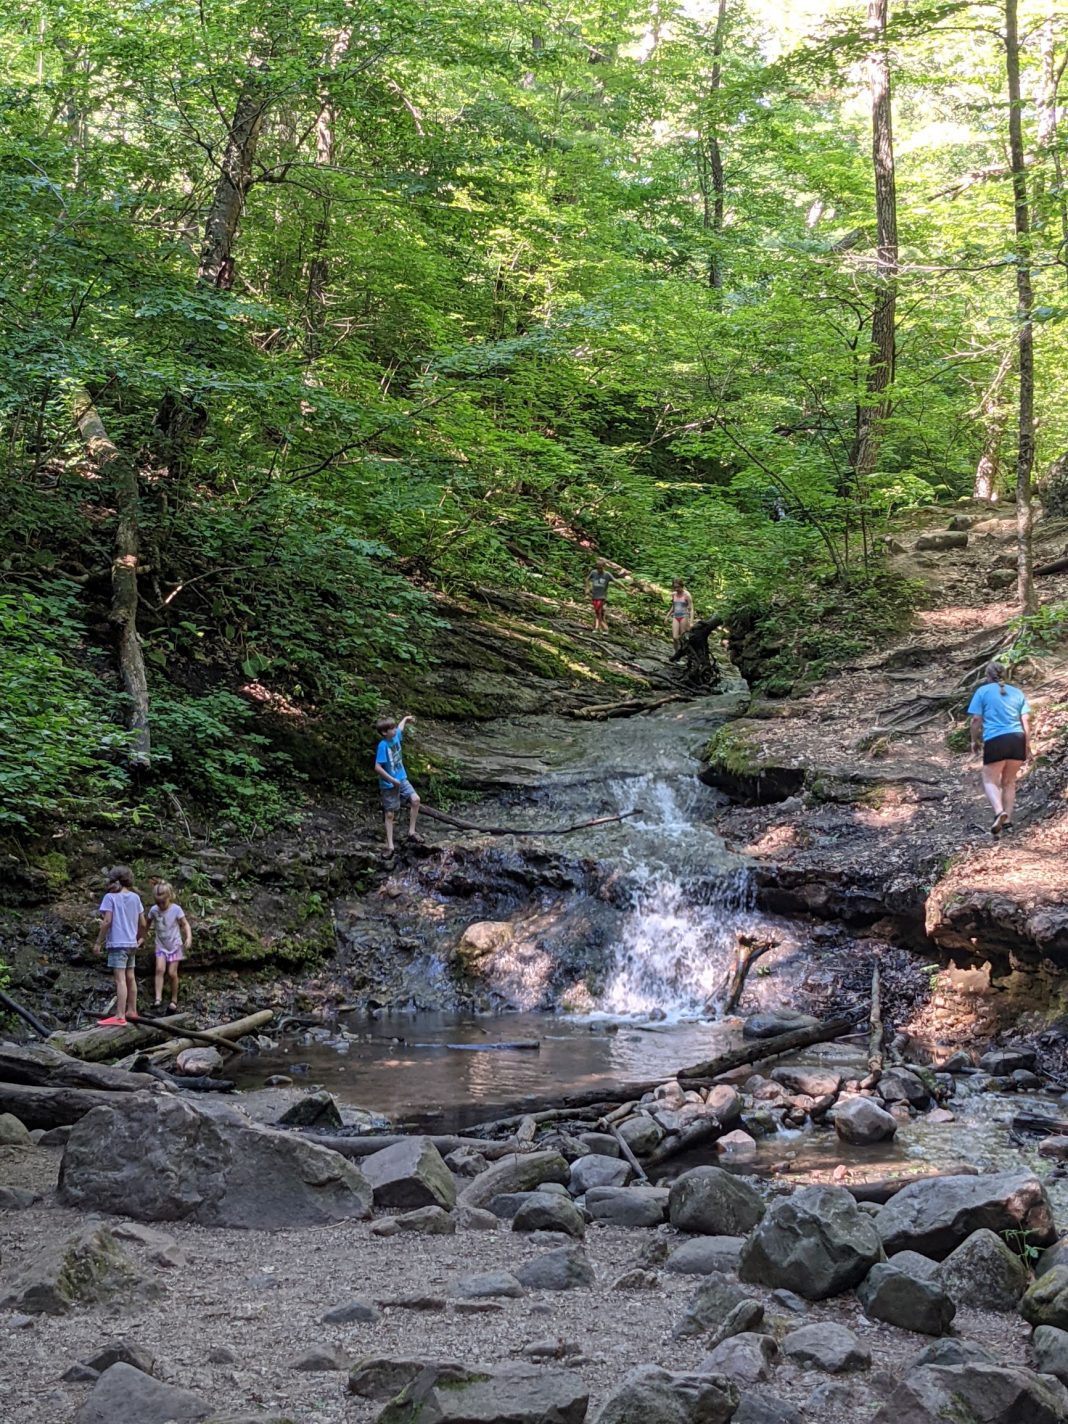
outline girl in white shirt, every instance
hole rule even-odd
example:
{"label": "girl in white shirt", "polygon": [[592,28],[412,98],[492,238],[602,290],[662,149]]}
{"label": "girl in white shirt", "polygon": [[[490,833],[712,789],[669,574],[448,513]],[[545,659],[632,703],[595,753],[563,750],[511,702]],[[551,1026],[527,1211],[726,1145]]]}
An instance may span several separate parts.
{"label": "girl in white shirt", "polygon": [[167,1011],[174,1013],[178,1008],[178,965],[191,946],[191,929],[182,907],[175,902],[173,889],[169,882],[160,881],[155,885],[154,894],[155,902],[148,912],[149,925],[155,930],[155,997],[154,1008],[157,1012],[163,1009],[163,990],[165,976],[170,983],[170,1000]]}

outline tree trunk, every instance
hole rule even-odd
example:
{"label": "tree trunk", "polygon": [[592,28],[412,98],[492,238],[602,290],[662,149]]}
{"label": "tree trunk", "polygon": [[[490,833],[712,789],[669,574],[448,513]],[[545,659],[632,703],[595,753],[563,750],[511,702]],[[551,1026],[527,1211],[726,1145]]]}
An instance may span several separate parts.
{"label": "tree trunk", "polygon": [[[117,1056],[125,1050],[154,1043],[163,1038],[163,1034],[131,1022],[123,1027],[97,1027],[53,1034],[48,1041],[48,1045],[74,1057],[90,1062],[99,1061]],[[184,1013],[167,1017],[167,1024],[179,1027],[188,1022],[193,1015]]]}
{"label": "tree trunk", "polygon": [[877,229],[877,291],[872,316],[870,353],[864,402],[858,407],[854,443],[850,461],[858,488],[862,488],[875,466],[882,428],[890,409],[888,392],[894,377],[896,353],[896,303],[898,264],[896,187],[889,58],[886,39],[890,0],[868,0],[868,30],[873,41],[868,63],[872,118],[872,141]]}
{"label": "tree trunk", "polygon": [[983,446],[976,469],[973,490],[973,498],[991,503],[997,500],[997,483],[1000,470],[1000,453],[1008,416],[1001,394],[1005,379],[1011,367],[1014,347],[1006,351],[990,385],[982,397],[979,412],[983,422],[984,434]]}
{"label": "tree trunk", "polygon": [[71,411],[91,460],[112,486],[118,516],[112,564],[112,598],[109,619],[116,633],[118,666],[123,687],[129,700],[127,724],[132,736],[129,759],[137,766],[148,767],[152,758],[148,723],[149,703],[147,677],[137,622],[139,599],[137,577],[139,553],[139,488],[136,467],[120,451],[110,438],[88,393],[82,390],[75,393]]}
{"label": "tree trunk", "polygon": [[1066,280],[1068,280],[1068,188],[1063,158],[1058,139],[1058,91],[1068,65],[1068,49],[1058,63],[1056,52],[1056,23],[1058,0],[1048,0],[1046,19],[1042,28],[1041,51],[1041,88],[1038,107],[1037,141],[1040,149],[1048,154],[1052,164],[1060,231],[1060,245]]}
{"label": "tree trunk", "polygon": [[711,110],[710,131],[708,139],[708,173],[711,191],[711,209],[709,205],[709,193],[705,194],[704,225],[713,235],[714,246],[709,258],[708,281],[710,287],[719,290],[723,284],[722,268],[718,247],[725,223],[725,178],[719,134],[718,98],[722,85],[722,58],[725,39],[727,0],[719,0],[713,43],[713,63],[709,88],[709,106]]}
{"label": "tree trunk", "polygon": [[1023,611],[1032,611],[1036,606],[1033,576],[1033,530],[1032,477],[1035,443],[1034,414],[1034,349],[1032,314],[1034,301],[1031,270],[1029,201],[1023,135],[1017,0],[1005,0],[1005,39],[1007,80],[1009,104],[1009,139],[1016,241],[1017,337],[1019,383],[1019,425],[1016,470],[1018,599]]}
{"label": "tree trunk", "polygon": [[265,65],[262,60],[255,60],[250,64],[245,83],[237,100],[211,205],[206,219],[197,276],[198,282],[225,291],[231,290],[234,278],[233,247],[238,227],[252,179],[252,170],[267,105]]}
{"label": "tree trunk", "polygon": [[[325,319],[326,291],[329,273],[328,248],[331,230],[332,202],[329,173],[335,162],[335,133],[336,111],[328,93],[324,93],[315,127],[316,165],[326,176],[321,209],[312,231],[308,273],[305,353],[310,367],[320,355]],[[345,57],[351,40],[351,29],[342,29],[336,36],[327,58],[327,68],[333,72]]]}

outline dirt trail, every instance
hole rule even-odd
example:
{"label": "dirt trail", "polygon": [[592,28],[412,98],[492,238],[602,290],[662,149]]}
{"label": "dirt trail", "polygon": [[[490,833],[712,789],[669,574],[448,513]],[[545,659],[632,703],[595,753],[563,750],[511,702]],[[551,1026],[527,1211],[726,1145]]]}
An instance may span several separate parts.
{"label": "dirt trail", "polygon": [[[910,633],[790,701],[755,704],[746,718],[732,726],[731,766],[761,773],[768,785],[783,784],[782,771],[804,772],[803,792],[766,806],[731,806],[721,817],[721,829],[732,845],[755,859],[766,898],[784,907],[873,919],[881,912],[911,921],[943,948],[998,960],[1000,969],[1024,967],[1032,973],[1068,968],[1068,801],[1065,788],[1068,718],[1068,649],[1062,646],[1022,664],[1013,676],[1024,685],[1036,709],[1035,758],[1021,779],[1016,831],[992,843],[989,809],[980,792],[977,758],[960,749],[966,706],[979,668],[1013,639],[1014,589],[1001,587],[1015,552],[1015,522],[1010,509],[972,524],[965,548],[917,550],[916,540],[945,524],[945,512],[931,512],[900,536],[890,566],[927,586],[923,606]],[[1036,563],[1060,556],[1068,543],[1068,521],[1039,521],[1036,530]],[[1037,580],[1043,606],[1068,601],[1068,574]],[[719,767],[710,777],[729,791],[732,771]]]}

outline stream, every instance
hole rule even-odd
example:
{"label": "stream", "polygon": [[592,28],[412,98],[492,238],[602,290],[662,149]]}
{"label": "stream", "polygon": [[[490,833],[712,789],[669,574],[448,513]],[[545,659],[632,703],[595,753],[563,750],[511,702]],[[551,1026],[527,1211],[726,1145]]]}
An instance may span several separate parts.
{"label": "stream", "polygon": [[[742,1020],[722,1017],[717,1009],[738,931],[770,933],[780,942],[748,978],[742,1010],[807,1009],[836,982],[817,926],[755,910],[746,862],[726,847],[712,825],[721,798],[695,778],[700,754],[712,731],[740,709],[745,688],[738,684],[723,695],[604,724],[537,716],[481,725],[463,742],[453,728],[439,733],[434,750],[460,768],[461,781],[486,796],[468,816],[483,823],[539,827],[632,812],[616,824],[556,838],[450,836],[435,825],[427,834],[446,851],[398,869],[383,888],[351,907],[350,943],[387,924],[410,958],[398,999],[369,1015],[343,1014],[335,1028],[301,1033],[248,1063],[240,1086],[254,1089],[277,1073],[326,1087],[340,1102],[424,1131],[459,1132],[479,1121],[522,1110],[528,1102],[624,1079],[668,1078],[681,1066],[738,1044]],[[1009,1120],[1020,1110],[1060,1115],[1054,1094],[984,1092],[963,1075],[951,1106],[956,1121],[934,1125],[922,1116],[902,1125],[894,1141],[867,1148],[847,1147],[825,1126],[777,1133],[759,1140],[757,1157],[740,1170],[823,1181],[841,1164],[860,1177],[892,1176],[903,1164],[969,1162],[984,1171],[1030,1163],[1046,1176],[1050,1166],[1010,1137]],[[420,985],[441,985],[457,973],[457,946],[471,925],[490,926],[475,953],[477,979],[486,986],[485,1013],[449,1007],[419,1010]],[[847,1077],[865,1075],[864,1043],[859,1041],[811,1049],[790,1061],[835,1064]],[[1068,1189],[1055,1177],[1049,1187],[1068,1209]]]}

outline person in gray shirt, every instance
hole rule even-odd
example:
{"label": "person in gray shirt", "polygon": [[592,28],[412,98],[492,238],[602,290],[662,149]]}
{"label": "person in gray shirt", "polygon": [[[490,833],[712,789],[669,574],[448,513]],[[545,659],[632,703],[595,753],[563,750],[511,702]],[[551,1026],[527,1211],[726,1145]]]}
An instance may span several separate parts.
{"label": "person in gray shirt", "polygon": [[594,631],[607,632],[606,610],[607,596],[610,584],[622,581],[621,577],[608,569],[604,559],[598,559],[593,567],[586,575],[585,584],[594,612]]}

